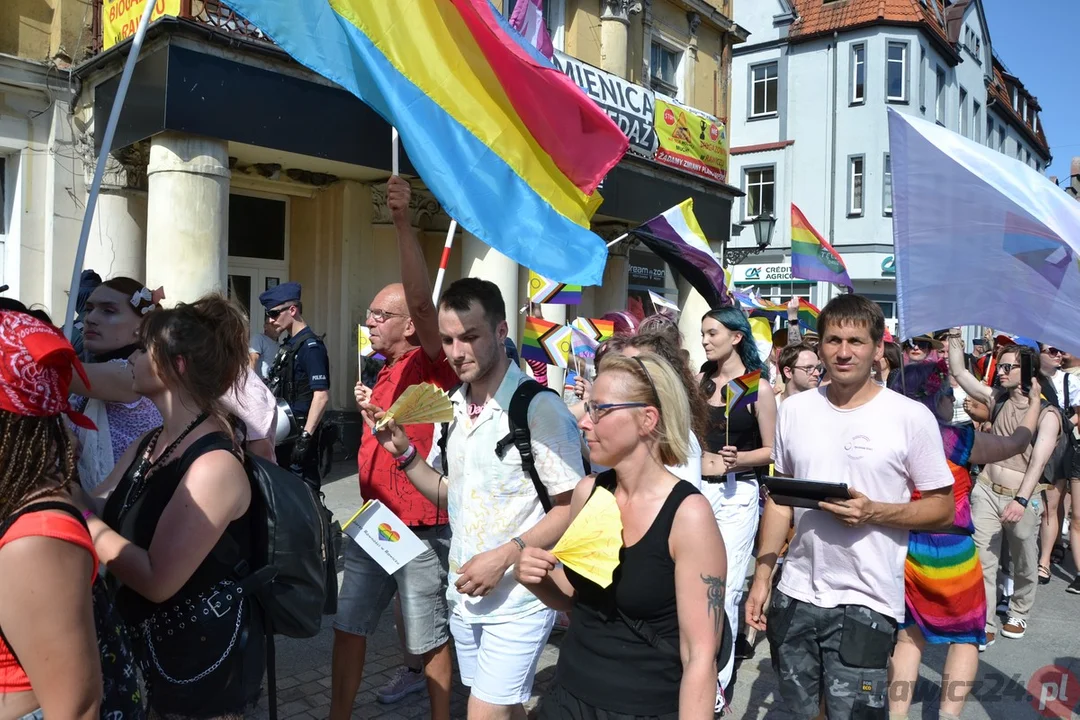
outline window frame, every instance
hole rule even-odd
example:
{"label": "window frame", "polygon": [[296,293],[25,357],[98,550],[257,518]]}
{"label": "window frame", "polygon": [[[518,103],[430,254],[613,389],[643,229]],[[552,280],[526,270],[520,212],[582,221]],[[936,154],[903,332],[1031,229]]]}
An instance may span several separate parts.
{"label": "window frame", "polygon": [[[681,49],[670,42],[665,41],[661,37],[653,36],[650,47],[650,65],[649,69],[650,79],[650,87],[669,95],[678,101],[682,101],[683,85],[680,81],[680,71],[683,67],[685,49]],[[657,47],[672,54],[675,59],[672,81],[668,81],[656,73],[656,64],[653,60],[652,50]]]}
{"label": "window frame", "polygon": [[[887,40],[886,45],[886,54],[884,86],[885,102],[891,104],[908,104],[910,96],[910,74],[909,70],[910,46],[910,41],[898,40]],[[889,73],[891,68],[896,62],[890,58],[890,50],[894,47],[899,47],[902,51],[902,58],[899,63],[901,70],[901,95],[897,97],[889,95]]]}
{"label": "window frame", "polygon": [[968,91],[962,85],[959,86],[958,101],[958,132],[961,136],[968,137],[970,132],[970,116],[967,110],[969,97]]}
{"label": "window frame", "polygon": [[926,50],[924,45],[920,44],[919,71],[919,102],[921,112],[925,114],[926,108],[926,103],[925,99],[926,91]]}
{"label": "window frame", "polygon": [[[864,42],[851,43],[849,57],[849,65],[850,69],[849,78],[849,106],[864,105],[866,100],[868,85],[867,44]],[[856,91],[857,85],[856,74],[859,63],[861,64],[863,76],[862,89],[862,93],[861,97],[856,97]],[[861,62],[856,59],[856,53],[861,50],[862,58]]]}
{"label": "window frame", "polygon": [[981,104],[973,98],[972,104],[971,128],[972,132],[971,139],[982,144],[981,135],[983,122],[982,119],[982,113],[983,109]]}
{"label": "window frame", "polygon": [[[848,180],[847,205],[847,215],[850,218],[865,216],[865,199],[866,167],[864,154],[854,154],[848,156]],[[855,169],[856,161],[859,165],[859,208],[855,208],[855,182],[856,174]]]}
{"label": "window frame", "polygon": [[882,181],[882,214],[886,217],[891,217],[893,213],[893,192],[891,162],[891,153],[883,152]]}
{"label": "window frame", "polygon": [[1004,124],[998,124],[998,151],[1003,154],[1007,154],[1007,132]]}
{"label": "window frame", "polygon": [[[752,197],[750,175],[752,173],[763,173],[770,170],[772,174],[771,183],[766,183],[762,179],[756,186],[763,189],[767,184],[772,184],[773,206],[770,211],[776,217],[776,194],[777,190],[776,173],[776,163],[767,163],[743,167],[743,190],[745,194],[742,213],[744,223],[749,223],[758,216],[749,214]],[[759,216],[763,210],[759,208],[757,212]]]}
{"label": "window frame", "polygon": [[942,126],[946,126],[947,118],[947,98],[948,80],[946,70],[937,64],[935,75],[935,121]]}
{"label": "window frame", "polygon": [[[775,59],[753,64],[748,67],[749,79],[749,105],[748,120],[755,120],[779,117],[779,61]],[[764,101],[765,107],[763,112],[755,112],[756,88],[758,81],[765,85],[764,94]],[[770,82],[775,83],[775,106],[774,110],[768,110],[768,86]],[[755,74],[758,69],[764,69],[766,73],[765,78],[759,81],[755,78]],[[771,79],[767,76],[769,67],[774,68],[775,74]]]}

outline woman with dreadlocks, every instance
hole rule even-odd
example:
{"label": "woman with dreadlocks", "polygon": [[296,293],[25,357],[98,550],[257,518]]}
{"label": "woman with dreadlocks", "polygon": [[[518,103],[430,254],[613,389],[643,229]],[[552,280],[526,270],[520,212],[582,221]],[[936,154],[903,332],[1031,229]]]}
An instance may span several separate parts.
{"label": "woman with dreadlocks", "polygon": [[99,565],[90,536],[73,505],[67,490],[77,483],[74,452],[62,416],[66,413],[77,425],[91,426],[85,418],[70,410],[68,392],[73,367],[82,372],[73,348],[54,327],[24,312],[0,310],[0,579],[0,719],[27,718],[98,718],[104,688],[90,592]]}

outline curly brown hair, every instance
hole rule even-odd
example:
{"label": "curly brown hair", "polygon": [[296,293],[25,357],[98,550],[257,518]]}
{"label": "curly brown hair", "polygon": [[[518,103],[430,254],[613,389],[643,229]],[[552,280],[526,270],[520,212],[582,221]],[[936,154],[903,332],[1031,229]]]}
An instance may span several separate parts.
{"label": "curly brown hair", "polygon": [[0,410],[0,519],[9,517],[20,507],[60,490],[65,490],[77,481],[76,462],[74,448],[64,424],[63,416],[33,417]]}

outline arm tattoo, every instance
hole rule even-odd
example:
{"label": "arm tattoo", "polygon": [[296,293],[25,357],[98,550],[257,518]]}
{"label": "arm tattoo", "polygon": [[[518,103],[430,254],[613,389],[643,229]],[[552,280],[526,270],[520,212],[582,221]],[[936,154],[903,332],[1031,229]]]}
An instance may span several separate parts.
{"label": "arm tattoo", "polygon": [[714,620],[714,631],[719,634],[723,625],[726,583],[724,578],[710,575],[701,575],[701,578],[707,588],[707,597],[708,609]]}

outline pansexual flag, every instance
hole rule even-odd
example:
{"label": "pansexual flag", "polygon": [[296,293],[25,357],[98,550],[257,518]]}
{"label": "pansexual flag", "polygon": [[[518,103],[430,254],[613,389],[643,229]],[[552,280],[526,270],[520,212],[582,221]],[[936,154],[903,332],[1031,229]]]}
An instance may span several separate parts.
{"label": "pansexual flag", "polygon": [[551,281],[530,270],[529,275],[529,300],[534,303],[545,304],[580,304],[582,299],[582,285],[571,285]]}
{"label": "pansexual flag", "polygon": [[693,199],[688,199],[630,232],[664,260],[674,270],[684,277],[703,297],[713,309],[735,305],[729,287],[730,281],[719,261],[713,253],[693,211]]}
{"label": "pansexual flag", "polygon": [[725,412],[726,418],[733,411],[751,404],[757,401],[761,375],[761,371],[757,370],[734,379],[727,384],[725,393],[726,397]]}
{"label": "pansexual flag", "polygon": [[517,262],[561,282],[600,284],[606,259],[606,244],[588,228],[600,198],[594,191],[608,171],[617,164],[629,146],[626,137],[604,111],[522,37],[487,0],[230,0],[229,6],[268,35],[294,59],[350,91],[397,128],[410,160],[445,210],[466,230]]}
{"label": "pansexual flag", "polygon": [[521,356],[525,359],[566,368],[572,347],[571,328],[536,317],[528,316],[525,320],[521,350]]}
{"label": "pansexual flag", "polygon": [[852,290],[852,284],[841,256],[813,227],[793,202],[791,208],[791,218],[792,276],[804,279],[832,283]]}

